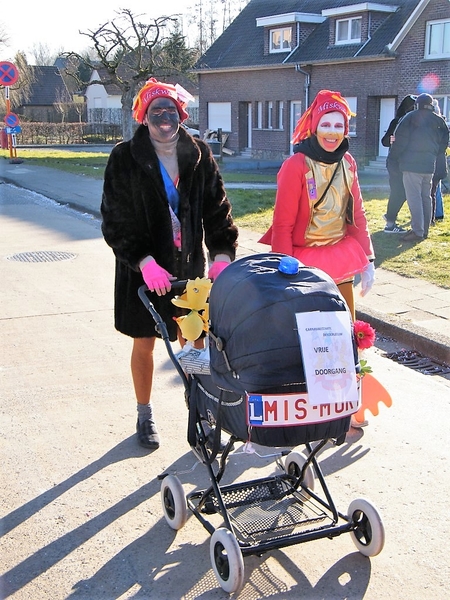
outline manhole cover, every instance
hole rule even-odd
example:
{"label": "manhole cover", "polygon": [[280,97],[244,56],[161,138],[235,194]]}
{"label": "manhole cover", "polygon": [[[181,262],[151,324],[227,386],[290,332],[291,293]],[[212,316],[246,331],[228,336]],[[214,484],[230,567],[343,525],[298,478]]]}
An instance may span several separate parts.
{"label": "manhole cover", "polygon": [[7,256],[6,259],[11,261],[26,262],[51,262],[60,261],[74,259],[77,255],[73,253],[56,251],[33,251],[31,252],[27,252],[19,253]]}

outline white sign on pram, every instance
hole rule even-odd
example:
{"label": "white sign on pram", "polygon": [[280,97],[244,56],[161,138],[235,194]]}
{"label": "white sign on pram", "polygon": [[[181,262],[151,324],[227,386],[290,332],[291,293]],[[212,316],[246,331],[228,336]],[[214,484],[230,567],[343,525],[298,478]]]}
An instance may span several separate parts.
{"label": "white sign on pram", "polygon": [[350,317],[347,311],[325,312],[314,311],[302,313],[296,313],[296,318],[302,354],[303,363],[310,405],[351,402],[356,404],[358,400],[357,382],[353,348]]}

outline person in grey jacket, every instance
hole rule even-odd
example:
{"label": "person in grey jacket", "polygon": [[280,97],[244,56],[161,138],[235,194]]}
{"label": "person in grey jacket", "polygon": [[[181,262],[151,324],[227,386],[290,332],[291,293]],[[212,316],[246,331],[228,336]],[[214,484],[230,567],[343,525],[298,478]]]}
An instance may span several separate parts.
{"label": "person in grey jacket", "polygon": [[[383,232],[398,234],[406,233],[405,229],[396,223],[398,214],[403,205],[406,200],[406,194],[403,182],[403,175],[399,168],[398,160],[394,159],[389,151],[386,161],[386,166],[388,171],[390,191],[386,213],[384,217],[387,222]],[[381,140],[382,145],[390,149],[394,141],[394,132],[397,127],[400,120],[409,112],[414,109],[417,96],[409,94],[403,98],[396,111],[395,117],[391,121],[387,130]]]}
{"label": "person in grey jacket", "polygon": [[434,112],[433,99],[430,95],[425,93],[419,95],[416,100],[416,110],[410,112],[401,119],[394,133],[395,139],[390,151],[394,159],[398,160],[399,167],[403,174],[403,180],[408,205],[411,215],[411,229],[402,238],[406,241],[420,241],[427,237],[432,214],[431,186],[437,156],[446,150],[449,139],[449,131],[443,119]]}

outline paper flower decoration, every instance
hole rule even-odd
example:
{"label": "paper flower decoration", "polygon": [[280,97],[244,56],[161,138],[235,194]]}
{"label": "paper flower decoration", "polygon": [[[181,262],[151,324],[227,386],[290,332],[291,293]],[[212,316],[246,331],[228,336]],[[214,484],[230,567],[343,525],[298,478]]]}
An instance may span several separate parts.
{"label": "paper flower decoration", "polygon": [[370,324],[364,321],[359,320],[355,320],[354,325],[354,333],[357,346],[358,350],[363,350],[372,347],[375,342],[376,333],[374,328],[372,328]]}
{"label": "paper flower decoration", "polygon": [[197,278],[194,280],[189,280],[186,285],[186,289],[183,294],[172,299],[172,303],[178,307],[186,309],[190,311],[187,315],[181,316],[175,319],[180,328],[183,338],[189,341],[194,341],[199,338],[202,332],[208,332],[208,321],[209,317],[208,302],[209,295],[212,283],[208,278]]}
{"label": "paper flower decoration", "polygon": [[[357,424],[364,422],[364,415],[366,408],[375,416],[379,414],[378,406],[380,402],[384,403],[389,408],[392,404],[392,399],[389,393],[379,381],[372,375],[372,368],[368,365],[366,360],[360,358],[360,369],[359,376],[361,379],[361,406],[358,411],[354,413],[353,417]],[[375,342],[376,335],[376,331],[371,325],[364,321],[356,320],[354,323],[354,333],[356,343],[359,353],[373,346]]]}

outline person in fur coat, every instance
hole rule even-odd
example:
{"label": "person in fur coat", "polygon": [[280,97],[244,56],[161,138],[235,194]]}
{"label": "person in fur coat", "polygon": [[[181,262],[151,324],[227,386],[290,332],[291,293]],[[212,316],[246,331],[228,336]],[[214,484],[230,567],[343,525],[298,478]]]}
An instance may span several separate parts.
{"label": "person in fur coat", "polygon": [[348,151],[349,145],[347,137],[351,112],[347,102],[337,91],[321,90],[299,120],[293,135],[294,154],[285,160],[277,176],[277,189],[272,226],[259,241],[271,245],[272,251],[292,255],[306,265],[318,267],[333,278],[355,319],[355,309],[353,293],[353,281],[356,274],[361,273],[361,295],[365,295],[372,287],[375,276],[373,247],[369,233],[358,179],[356,162]]}
{"label": "person in fur coat", "polygon": [[207,277],[214,279],[235,257],[238,232],[231,215],[231,207],[218,166],[207,144],[190,136],[179,124],[186,119],[187,92],[180,87],[160,82],[153,78],[148,80],[136,97],[133,108],[133,117],[140,124],[131,140],[119,143],[111,152],[105,171],[101,208],[103,237],[116,257],[115,269],[114,312],[116,329],[133,339],[131,370],[137,403],[138,417],[136,428],[138,441],[144,448],[157,449],[160,441],[153,417],[151,398],[154,365],[153,355],[156,333],[153,318],[138,297],[138,288],[145,282],[151,292],[151,300],[167,326],[171,342],[178,338],[177,325],[174,320],[178,309],[172,303],[171,281],[175,279],[191,279],[204,276],[207,260],[204,249],[205,244],[211,261]]}

